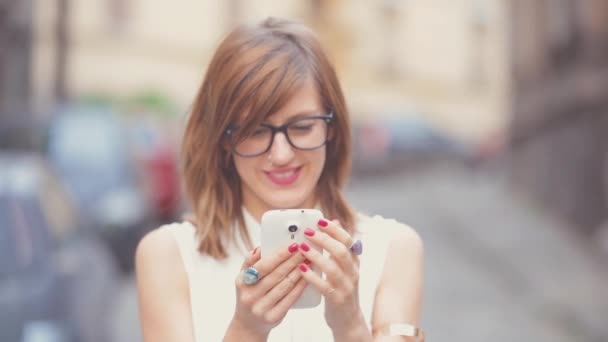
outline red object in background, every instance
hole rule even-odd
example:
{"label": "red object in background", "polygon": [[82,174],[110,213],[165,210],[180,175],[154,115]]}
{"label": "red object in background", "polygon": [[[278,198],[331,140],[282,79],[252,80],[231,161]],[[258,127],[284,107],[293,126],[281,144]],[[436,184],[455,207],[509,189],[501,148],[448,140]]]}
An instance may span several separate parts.
{"label": "red object in background", "polygon": [[146,162],[151,186],[151,197],[152,203],[158,214],[158,218],[164,221],[171,220],[176,217],[180,201],[179,178],[176,159],[171,150],[167,147],[155,149]]}

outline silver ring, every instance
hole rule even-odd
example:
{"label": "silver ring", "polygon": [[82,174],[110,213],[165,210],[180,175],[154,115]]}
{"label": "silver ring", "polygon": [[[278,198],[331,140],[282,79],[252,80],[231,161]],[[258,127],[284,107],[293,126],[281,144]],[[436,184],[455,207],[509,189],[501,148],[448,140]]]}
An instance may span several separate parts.
{"label": "silver ring", "polygon": [[349,249],[350,249],[353,254],[358,256],[362,254],[363,250],[363,248],[362,241],[358,239],[359,240],[354,241],[354,242]]}
{"label": "silver ring", "polygon": [[259,279],[259,272],[254,267],[250,267],[242,271],[242,282],[248,285],[252,285],[257,283]]}

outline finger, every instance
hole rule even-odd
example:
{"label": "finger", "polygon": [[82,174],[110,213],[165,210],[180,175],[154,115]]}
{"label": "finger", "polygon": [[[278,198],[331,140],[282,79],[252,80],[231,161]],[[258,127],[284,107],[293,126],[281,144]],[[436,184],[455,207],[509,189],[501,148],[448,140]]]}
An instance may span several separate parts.
{"label": "finger", "polygon": [[241,267],[241,270],[244,270],[250,267],[256,262],[260,259],[259,247],[255,247],[247,256],[244,261]]}
{"label": "finger", "polygon": [[312,272],[308,266],[302,263],[299,267],[299,271],[306,282],[310,284],[314,287],[322,294],[326,296],[330,294],[336,290],[332,287],[331,283],[324,279],[314,272]]}
{"label": "finger", "polygon": [[284,316],[287,312],[292,306],[300,297],[308,284],[301,276],[291,291],[280,300],[275,306],[268,310],[267,315],[268,318],[277,320]]}
{"label": "finger", "polygon": [[260,280],[256,287],[256,294],[261,296],[265,294],[273,288],[279,283],[287,277],[289,273],[296,269],[299,264],[305,261],[305,257],[300,253],[294,253],[292,256],[286,260]]}
{"label": "finger", "polygon": [[355,274],[358,267],[357,259],[346,246],[329,235],[321,231],[315,232],[314,230],[306,228],[304,233],[307,239],[326,250],[337,263],[340,268],[346,273],[351,275]]}
{"label": "finger", "polygon": [[345,274],[343,271],[333,259],[325,256],[315,249],[310,247],[307,243],[300,243],[300,249],[301,253],[315,265],[321,272],[325,273],[326,277],[333,282],[338,283],[340,279],[344,280]]}
{"label": "finger", "polygon": [[245,259],[242,264],[241,267],[241,273],[240,271],[235,282],[237,288],[241,288],[244,286],[248,286],[243,281],[242,274],[244,270],[252,266],[259,260],[261,256],[260,249],[259,247],[255,247],[249,254]]}
{"label": "finger", "polygon": [[263,257],[252,265],[259,273],[259,278],[261,279],[269,273],[295,253],[298,249],[298,244],[292,243],[288,245],[286,244],[278,249],[268,254]]}
{"label": "finger", "polygon": [[338,220],[331,221],[324,219],[320,219],[318,222],[318,226],[320,230],[334,238],[336,240],[340,242],[348,248],[354,243],[353,239],[349,233],[342,227]]}
{"label": "finger", "polygon": [[271,308],[284,297],[294,288],[296,284],[301,278],[301,272],[295,267],[290,270],[290,272],[271,289],[258,301],[254,309],[260,310],[260,312],[265,312]]}

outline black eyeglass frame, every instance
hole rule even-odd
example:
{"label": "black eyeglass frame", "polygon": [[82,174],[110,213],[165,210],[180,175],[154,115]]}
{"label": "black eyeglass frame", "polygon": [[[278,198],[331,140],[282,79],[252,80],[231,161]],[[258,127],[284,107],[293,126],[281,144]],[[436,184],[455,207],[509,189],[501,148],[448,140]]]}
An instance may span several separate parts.
{"label": "black eyeglass frame", "polygon": [[[236,145],[232,139],[232,135],[238,127],[232,126],[226,129],[225,133],[230,139],[230,144],[234,153],[242,157],[251,158],[262,155],[268,152],[272,146],[274,142],[275,135],[279,132],[283,133],[291,147],[300,150],[308,151],[317,149],[323,146],[327,143],[329,134],[329,127],[333,121],[335,113],[331,112],[329,114],[323,115],[308,116],[294,119],[280,126],[275,126],[264,123],[260,124],[260,126],[268,128],[271,130],[271,139],[266,149],[259,153],[248,155],[250,154],[241,154],[236,149]],[[294,145],[287,132],[289,126],[300,121],[311,119],[323,119],[328,125],[325,135],[324,142],[318,146],[310,148],[301,148]]]}

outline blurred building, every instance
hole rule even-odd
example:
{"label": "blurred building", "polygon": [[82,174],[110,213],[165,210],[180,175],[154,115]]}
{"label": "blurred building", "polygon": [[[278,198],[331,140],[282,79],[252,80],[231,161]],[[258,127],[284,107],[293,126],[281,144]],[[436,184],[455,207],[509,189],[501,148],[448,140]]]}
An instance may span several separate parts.
{"label": "blurred building", "polygon": [[30,103],[32,94],[31,87],[31,71],[32,9],[32,0],[5,0],[0,3],[0,148],[17,143],[16,140],[22,140],[19,135],[23,135],[23,127],[29,123],[30,115]]}
{"label": "blurred building", "polygon": [[68,16],[69,40],[65,77],[68,93],[76,97],[93,93],[126,96],[152,88],[157,89],[176,101],[185,111],[194,97],[211,53],[223,35],[237,23],[257,21],[270,15],[297,19],[311,25],[320,35],[337,65],[354,115],[368,117],[392,115],[420,115],[453,134],[474,142],[504,128],[508,109],[508,72],[506,0],[396,0],[370,1],[359,0],[305,1],[245,1],[241,0],[217,1],[180,0],[172,2],[124,0],[48,0],[36,2],[35,79],[34,85],[38,108],[43,108],[54,100],[53,90],[57,40],[54,34],[58,15],[58,2],[69,2]]}
{"label": "blurred building", "polygon": [[557,1],[550,2],[521,0],[513,0],[512,4],[513,18],[513,118],[511,126],[511,138],[512,172],[514,181],[532,194],[548,208],[560,213],[576,225],[587,231],[594,231],[608,219],[608,66],[608,2],[603,0]]}

